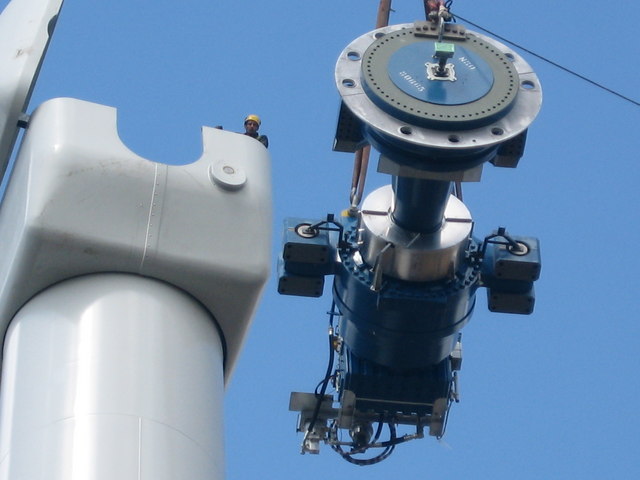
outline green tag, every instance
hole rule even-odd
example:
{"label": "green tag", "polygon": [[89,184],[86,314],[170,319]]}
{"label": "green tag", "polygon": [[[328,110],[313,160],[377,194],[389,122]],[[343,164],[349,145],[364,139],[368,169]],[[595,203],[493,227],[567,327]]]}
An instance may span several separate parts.
{"label": "green tag", "polygon": [[455,52],[455,46],[453,43],[435,42],[435,50],[436,56],[441,56],[452,57]]}

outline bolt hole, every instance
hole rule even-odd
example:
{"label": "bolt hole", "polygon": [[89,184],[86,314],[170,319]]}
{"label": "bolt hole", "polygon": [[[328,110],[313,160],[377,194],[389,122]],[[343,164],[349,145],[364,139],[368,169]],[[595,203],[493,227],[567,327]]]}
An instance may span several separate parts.
{"label": "bolt hole", "polygon": [[407,135],[411,135],[412,134],[412,130],[411,127],[405,126],[404,126],[400,128],[400,132],[403,134]]}
{"label": "bolt hole", "polygon": [[514,60],[515,62],[515,56],[511,53],[506,53],[505,55],[509,60],[513,62]]}
{"label": "bolt hole", "polygon": [[503,129],[498,127],[495,127],[491,129],[491,133],[494,135],[499,136],[504,134],[504,130]]}
{"label": "bolt hole", "polygon": [[376,32],[378,33],[375,33],[374,37],[377,39],[381,38],[386,35],[384,34],[386,33],[380,32]]}
{"label": "bolt hole", "polygon": [[342,85],[346,87],[351,88],[355,87],[356,82],[352,79],[343,79],[342,84]]}
{"label": "bolt hole", "polygon": [[521,85],[525,89],[530,90],[534,88],[535,88],[535,83],[529,80],[524,80]]}
{"label": "bolt hole", "polygon": [[360,60],[360,58],[361,58],[359,53],[354,51],[351,51],[347,53],[347,57],[349,60],[356,61]]}
{"label": "bolt hole", "polygon": [[452,143],[457,143],[460,141],[460,137],[457,135],[449,135],[448,140]]}

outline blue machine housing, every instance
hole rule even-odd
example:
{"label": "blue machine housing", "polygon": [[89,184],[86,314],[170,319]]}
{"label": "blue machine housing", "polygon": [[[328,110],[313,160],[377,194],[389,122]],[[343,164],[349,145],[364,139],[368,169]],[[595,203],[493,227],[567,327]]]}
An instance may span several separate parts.
{"label": "blue machine housing", "polygon": [[470,262],[460,268],[455,277],[447,282],[408,282],[386,277],[379,291],[372,290],[373,274],[370,269],[357,264],[354,259],[356,248],[356,226],[352,219],[345,235],[350,248],[341,249],[333,287],[333,298],[341,315],[337,331],[344,342],[339,357],[339,391],[352,391],[356,397],[356,407],[359,411],[379,414],[430,415],[434,401],[439,398],[448,398],[452,380],[452,370],[449,356],[459,337],[459,330],[470,320],[475,303],[475,292],[478,286],[479,268]]}
{"label": "blue machine housing", "polygon": [[283,251],[278,263],[278,271],[279,275],[278,290],[279,294],[314,297],[321,297],[324,287],[324,277],[334,273],[337,257],[336,253],[337,237],[333,230],[315,227],[313,226],[324,223],[313,220],[298,218],[287,218],[285,221],[283,239]]}
{"label": "blue machine housing", "polygon": [[[286,222],[284,251],[280,263],[280,294],[321,296],[324,275],[333,275],[333,305],[329,329],[330,357],[326,375],[314,394],[293,393],[290,409],[301,412],[298,430],[305,433],[303,452],[317,453],[322,440],[349,462],[364,466],[385,459],[397,444],[422,436],[426,426],[431,436],[443,436],[449,408],[458,399],[457,374],[462,362],[461,330],[473,315],[478,287],[487,287],[491,311],[524,314],[532,313],[534,305],[533,285],[540,273],[539,241],[531,237],[510,237],[502,227],[482,241],[473,238],[473,218],[461,199],[461,182],[479,181],[483,163],[490,162],[499,167],[515,167],[524,151],[527,128],[539,110],[542,96],[537,77],[523,59],[500,43],[440,18],[439,22],[429,21],[381,28],[357,38],[343,51],[336,66],[336,85],[342,97],[334,150],[351,152],[368,144],[381,154],[378,171],[392,176],[391,184],[377,189],[362,201],[352,190],[349,213],[358,212],[358,217],[344,217],[339,225],[330,215],[325,221],[290,219]],[[354,179],[364,180],[364,153],[358,151],[354,163]],[[378,456],[364,460],[353,457],[373,448],[382,449]],[[414,435],[396,435],[396,425],[415,426]],[[333,407],[334,396],[325,394],[329,385],[336,387],[338,407]],[[385,442],[378,439],[385,423],[390,437]],[[338,434],[347,429],[351,442]]]}
{"label": "blue machine housing", "polygon": [[[489,309],[494,312],[521,314],[529,314],[533,312],[535,303],[534,282],[539,278],[541,270],[541,261],[539,239],[532,237],[513,236],[515,237],[508,237],[511,242],[486,240],[484,251],[481,275],[483,285],[487,288],[488,304]],[[503,237],[500,233],[495,232],[488,239]],[[515,244],[521,248],[514,248]]]}
{"label": "blue machine housing", "polygon": [[432,413],[435,401],[440,398],[449,398],[452,381],[452,373],[451,360],[447,358],[434,365],[422,368],[398,369],[383,366],[357,356],[345,346],[338,359],[339,387],[340,392],[351,391],[356,395],[356,409],[363,414],[384,415],[386,420],[401,415],[421,418]]}
{"label": "blue machine housing", "polygon": [[541,266],[539,242],[535,237],[510,236],[502,229],[489,236],[482,243],[470,237],[466,260],[451,279],[433,282],[409,282],[385,276],[379,288],[374,288],[375,274],[372,268],[358,260],[358,219],[345,217],[340,226],[329,216],[330,221],[290,218],[285,221],[283,253],[279,263],[279,290],[281,294],[317,297],[323,295],[324,275],[334,275],[332,294],[339,318],[336,333],[341,340],[338,354],[336,386],[339,392],[351,391],[355,394],[357,411],[370,414],[423,416],[431,414],[433,404],[439,398],[449,398],[453,379],[451,354],[463,328],[473,315],[477,287],[487,287],[490,310],[507,313],[530,314],[534,306],[533,282],[539,278]]}
{"label": "blue machine housing", "polygon": [[347,231],[347,238],[352,248],[340,250],[341,261],[336,271],[333,289],[334,300],[341,314],[340,325],[340,335],[353,353],[381,365],[397,368],[421,368],[437,364],[449,355],[457,338],[457,333],[470,319],[475,303],[475,292],[478,285],[478,268],[471,265],[464,265],[453,279],[447,282],[409,282],[386,277],[380,290],[373,290],[373,272],[368,268],[358,266],[353,258],[355,250],[355,227]]}

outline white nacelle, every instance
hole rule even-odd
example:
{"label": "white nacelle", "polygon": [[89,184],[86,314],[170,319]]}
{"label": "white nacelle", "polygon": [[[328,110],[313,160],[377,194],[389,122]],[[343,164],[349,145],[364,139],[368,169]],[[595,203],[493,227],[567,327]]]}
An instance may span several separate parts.
{"label": "white nacelle", "polygon": [[270,162],[268,152],[260,143],[249,137],[211,128],[203,128],[203,156],[190,165],[173,166],[151,162],[138,156],[123,145],[118,136],[115,109],[72,99],[53,99],[42,104],[32,116],[0,213],[0,235],[4,252],[0,259],[0,331],[5,331],[8,323],[18,309],[36,293],[60,281],[87,274],[103,272],[133,273],[164,281],[187,292],[204,305],[218,323],[226,346],[226,376],[231,370],[269,272],[270,262],[271,215]]}
{"label": "white nacelle", "polygon": [[17,123],[21,115],[25,111],[53,30],[57,16],[62,6],[63,0],[15,0],[10,2],[0,16],[0,178],[3,176],[17,136]]}
{"label": "white nacelle", "polygon": [[20,123],[29,123],[0,210],[0,334],[4,340],[0,391],[0,479],[66,480],[223,479],[222,421],[224,381],[229,378],[270,270],[271,208],[270,157],[264,145],[247,136],[203,127],[203,156],[190,165],[170,166],[141,158],[120,142],[115,109],[73,99],[53,99],[41,105],[29,119],[23,118],[62,0],[13,0],[0,18],[0,177],[8,163]]}

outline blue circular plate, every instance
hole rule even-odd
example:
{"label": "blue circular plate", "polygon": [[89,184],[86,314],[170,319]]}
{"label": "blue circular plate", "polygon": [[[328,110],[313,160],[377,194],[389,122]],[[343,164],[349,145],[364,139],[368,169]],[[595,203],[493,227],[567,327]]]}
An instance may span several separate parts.
{"label": "blue circular plate", "polygon": [[425,41],[404,46],[391,55],[388,64],[388,73],[391,80],[400,90],[417,99],[434,104],[443,105],[460,105],[473,102],[481,98],[491,90],[494,82],[494,77],[490,66],[479,56],[457,44],[454,56],[447,60],[447,64],[453,64],[456,80],[429,80],[426,63],[439,63],[434,57],[435,49],[435,41]]}

